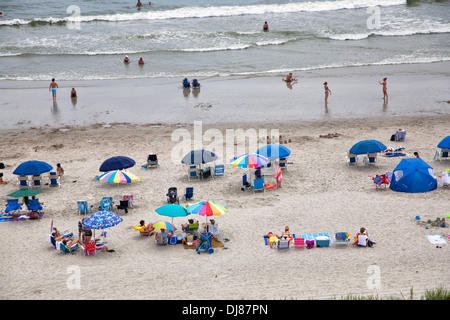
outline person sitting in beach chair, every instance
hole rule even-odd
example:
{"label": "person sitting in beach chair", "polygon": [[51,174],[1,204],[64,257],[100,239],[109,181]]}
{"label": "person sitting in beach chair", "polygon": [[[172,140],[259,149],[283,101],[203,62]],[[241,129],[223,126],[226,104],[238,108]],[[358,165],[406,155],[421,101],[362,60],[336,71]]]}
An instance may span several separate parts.
{"label": "person sitting in beach chair", "polygon": [[188,219],[188,223],[186,224],[182,224],[182,231],[188,233],[193,233],[199,229],[199,222],[196,220],[192,219]]}
{"label": "person sitting in beach chair", "polygon": [[273,250],[276,246],[279,240],[280,236],[271,232],[267,233],[269,234],[264,235],[264,239],[265,237],[268,241],[268,243]]}
{"label": "person sitting in beach chair", "polygon": [[139,225],[136,225],[132,228],[135,228],[133,229],[139,231],[141,235],[145,236],[149,236],[155,233],[155,228],[154,228],[152,223],[150,223],[147,225],[145,225],[145,221],[141,219]]}
{"label": "person sitting in beach chair", "polygon": [[155,154],[150,154],[148,155],[147,164],[147,168],[152,167],[156,167],[158,166],[158,162],[157,155]]}
{"label": "person sitting in beach chair", "polygon": [[184,88],[190,88],[190,84],[188,79],[186,78],[184,78],[182,82]]}
{"label": "person sitting in beach chair", "polygon": [[196,88],[200,87],[200,84],[197,79],[193,79],[192,84],[193,87]]}
{"label": "person sitting in beach chair", "polygon": [[179,204],[179,199],[177,193],[177,189],[176,187],[172,187],[168,189],[168,193],[166,194],[167,198],[167,202],[172,204],[175,203]]}

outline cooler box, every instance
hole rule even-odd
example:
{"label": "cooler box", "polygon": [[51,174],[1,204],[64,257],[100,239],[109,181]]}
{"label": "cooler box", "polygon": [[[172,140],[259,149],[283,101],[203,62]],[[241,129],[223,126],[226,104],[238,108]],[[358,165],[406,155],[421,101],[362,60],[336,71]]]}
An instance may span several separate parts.
{"label": "cooler box", "polygon": [[325,236],[317,236],[315,240],[317,248],[318,247],[329,247],[330,240],[329,237]]}

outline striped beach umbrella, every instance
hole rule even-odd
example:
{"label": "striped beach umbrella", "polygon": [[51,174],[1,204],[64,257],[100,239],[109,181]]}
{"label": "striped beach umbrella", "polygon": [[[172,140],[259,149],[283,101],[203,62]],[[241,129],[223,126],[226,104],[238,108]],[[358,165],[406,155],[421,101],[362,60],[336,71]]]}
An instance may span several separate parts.
{"label": "striped beach umbrella", "polygon": [[266,157],[256,153],[248,153],[243,155],[236,157],[230,161],[230,165],[231,163],[234,167],[251,168],[257,168],[266,165],[269,161],[270,160]]}
{"label": "striped beach umbrella", "polygon": [[120,183],[129,183],[137,181],[141,180],[140,179],[140,178],[133,174],[127,171],[116,170],[114,171],[110,171],[103,174],[98,177],[97,180],[101,182]]}
{"label": "striped beach umbrella", "polygon": [[164,221],[159,221],[153,224],[154,229],[155,228],[167,230],[171,229],[175,229],[174,225],[168,222]]}
{"label": "striped beach umbrella", "polygon": [[213,216],[219,216],[229,211],[227,208],[211,200],[207,200],[205,201],[201,201],[194,204],[186,208],[187,211],[192,214],[198,214],[205,217],[207,219],[206,217]]}

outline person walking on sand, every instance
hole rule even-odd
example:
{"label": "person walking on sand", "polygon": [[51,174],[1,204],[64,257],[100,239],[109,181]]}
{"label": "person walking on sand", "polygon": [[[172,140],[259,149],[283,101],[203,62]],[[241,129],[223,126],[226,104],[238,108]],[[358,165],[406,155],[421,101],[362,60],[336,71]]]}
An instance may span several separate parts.
{"label": "person walking on sand", "polygon": [[49,91],[53,92],[52,93],[53,99],[56,99],[57,88],[59,88],[56,82],[55,83],[55,79],[53,78],[51,83],[49,87]]}
{"label": "person walking on sand", "polygon": [[324,82],[325,96],[325,104],[327,105],[328,96],[332,94],[331,91],[328,86],[327,82]]}
{"label": "person walking on sand", "polygon": [[385,78],[381,81],[379,81],[380,85],[384,86],[383,87],[383,98],[386,102],[388,100],[387,87],[387,78]]}

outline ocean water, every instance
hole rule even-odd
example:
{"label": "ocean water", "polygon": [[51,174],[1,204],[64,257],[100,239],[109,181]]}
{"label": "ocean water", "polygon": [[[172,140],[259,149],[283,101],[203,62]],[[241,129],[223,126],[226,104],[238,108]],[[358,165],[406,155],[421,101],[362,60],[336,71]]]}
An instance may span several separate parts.
{"label": "ocean water", "polygon": [[[366,0],[220,0],[213,1],[195,0],[154,0],[151,6],[145,0],[142,7],[137,8],[135,0],[91,0],[67,1],[31,0],[25,1],[1,0],[0,10],[4,15],[0,20],[0,80],[48,80],[53,77],[60,80],[133,79],[162,77],[169,78],[196,77],[200,79],[231,76],[267,76],[306,71],[359,66],[376,66],[431,63],[450,60],[450,5],[448,1]],[[262,32],[262,26],[267,20],[270,32]],[[126,54],[132,61],[128,66],[122,62]],[[145,66],[138,66],[137,61],[142,56]]]}

